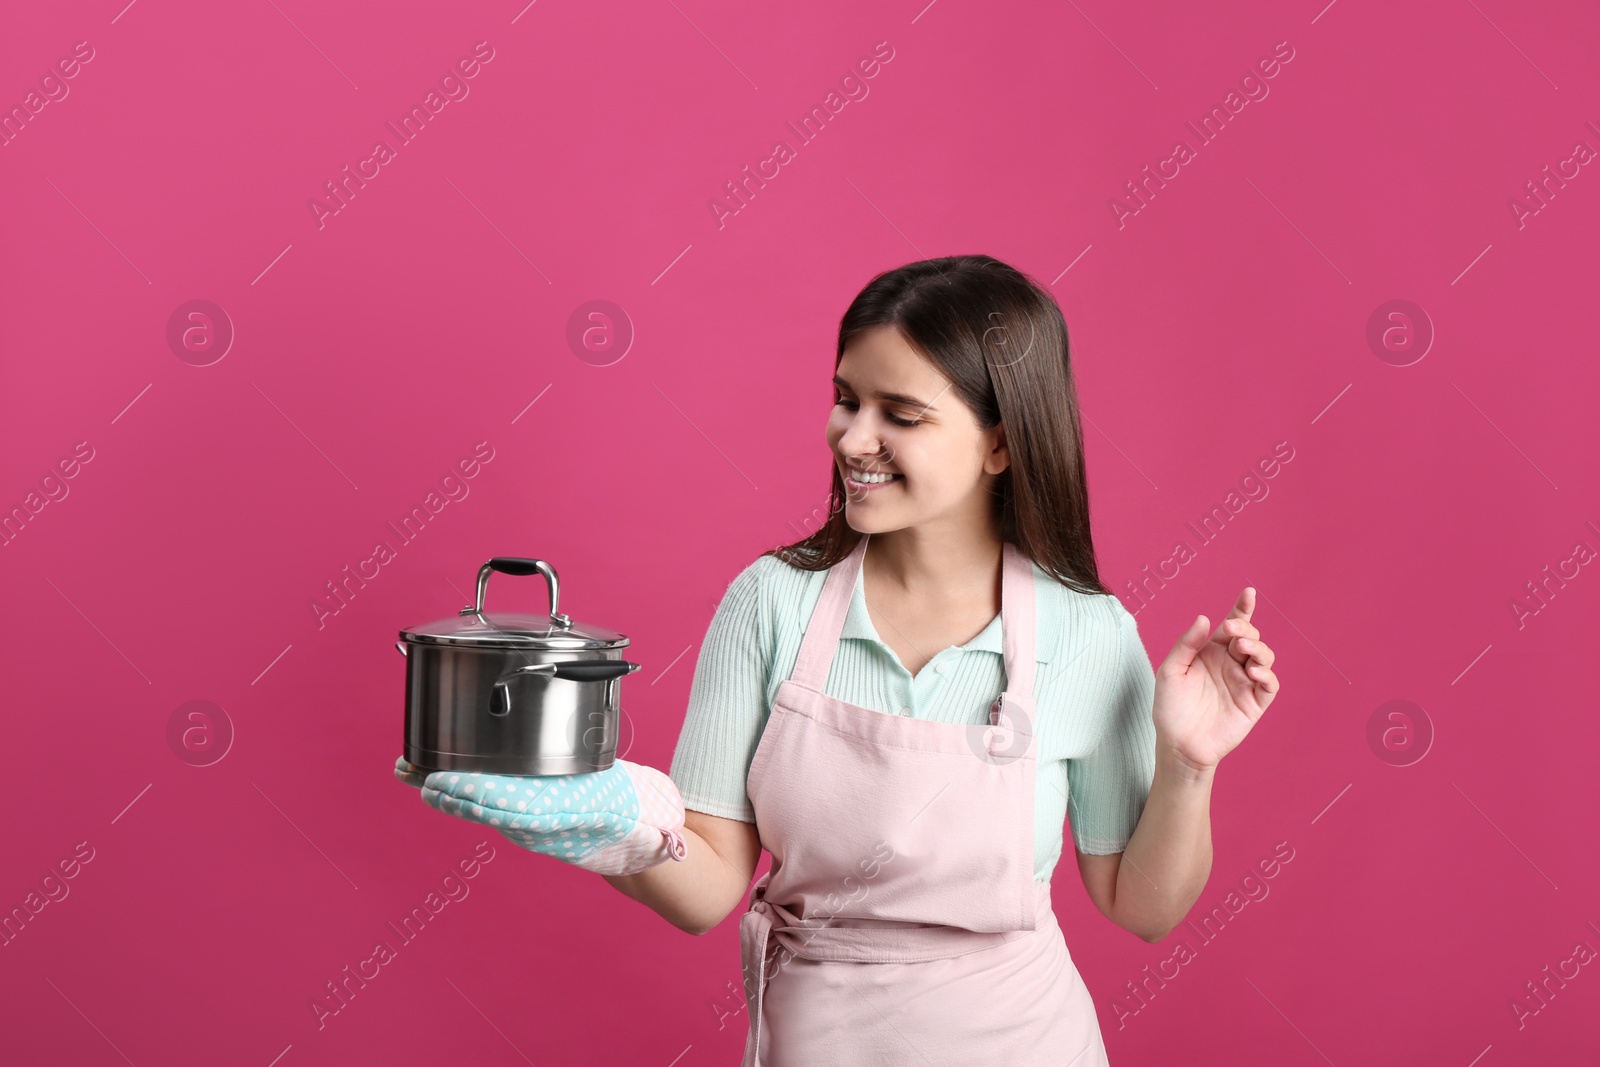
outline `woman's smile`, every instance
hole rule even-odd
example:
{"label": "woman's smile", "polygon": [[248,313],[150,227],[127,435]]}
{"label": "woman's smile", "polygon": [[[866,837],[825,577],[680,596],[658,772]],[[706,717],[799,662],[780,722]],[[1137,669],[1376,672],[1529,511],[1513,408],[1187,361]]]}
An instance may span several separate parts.
{"label": "woman's smile", "polygon": [[847,464],[842,467],[846,488],[856,493],[862,493],[887,487],[903,480],[903,475],[880,472],[865,473]]}

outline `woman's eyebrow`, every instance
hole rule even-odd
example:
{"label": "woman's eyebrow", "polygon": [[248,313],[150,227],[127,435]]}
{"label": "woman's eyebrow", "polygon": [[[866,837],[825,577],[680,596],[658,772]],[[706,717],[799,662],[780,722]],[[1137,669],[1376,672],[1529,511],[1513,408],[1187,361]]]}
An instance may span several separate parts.
{"label": "woman's eyebrow", "polygon": [[[880,399],[917,408],[923,412],[937,412],[936,408],[914,397],[904,394],[878,391],[874,395]],[[839,376],[835,375],[833,379],[834,384],[854,391],[853,387]]]}

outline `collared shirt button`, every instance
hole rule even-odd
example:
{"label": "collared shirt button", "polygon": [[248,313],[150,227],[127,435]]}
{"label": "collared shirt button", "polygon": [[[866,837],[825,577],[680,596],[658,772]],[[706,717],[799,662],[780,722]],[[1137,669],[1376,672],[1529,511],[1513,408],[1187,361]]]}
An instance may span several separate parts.
{"label": "collared shirt button", "polygon": [[909,707],[902,707],[900,710],[900,714],[906,716],[910,716],[912,713],[912,709]]}
{"label": "collared shirt button", "polygon": [[942,674],[946,672],[948,664],[942,662],[935,665],[935,669],[937,673]]}

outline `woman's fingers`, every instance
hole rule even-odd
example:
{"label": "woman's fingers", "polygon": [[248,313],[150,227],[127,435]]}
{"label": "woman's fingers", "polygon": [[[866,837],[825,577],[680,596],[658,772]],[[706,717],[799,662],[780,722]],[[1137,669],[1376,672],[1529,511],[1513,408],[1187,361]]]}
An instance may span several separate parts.
{"label": "woman's fingers", "polygon": [[1274,672],[1265,667],[1253,664],[1246,672],[1255,684],[1259,686],[1269,694],[1274,694],[1280,689],[1280,684]]}
{"label": "woman's fingers", "polygon": [[1255,639],[1259,639],[1260,635],[1259,629],[1250,621],[1235,617],[1228,617],[1219,626],[1219,633],[1231,637],[1243,637]]}
{"label": "woman's fingers", "polygon": [[1229,645],[1230,654],[1244,666],[1248,668],[1253,664],[1270,668],[1275,659],[1275,654],[1268,645],[1256,639],[1240,637],[1234,639]]}

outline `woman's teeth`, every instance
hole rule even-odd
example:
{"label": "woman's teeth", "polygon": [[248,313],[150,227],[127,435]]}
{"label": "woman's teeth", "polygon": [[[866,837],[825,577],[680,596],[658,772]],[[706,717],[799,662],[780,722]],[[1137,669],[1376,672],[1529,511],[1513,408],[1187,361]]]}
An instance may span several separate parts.
{"label": "woman's teeth", "polygon": [[897,474],[871,473],[858,472],[852,469],[849,473],[849,477],[858,482],[865,484],[878,484],[890,481],[901,476]]}

